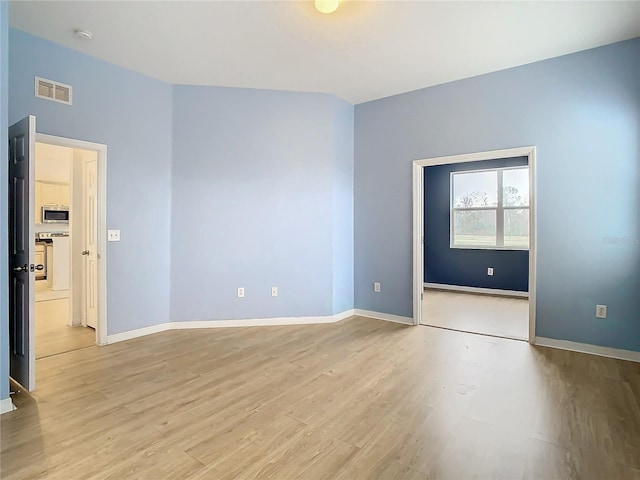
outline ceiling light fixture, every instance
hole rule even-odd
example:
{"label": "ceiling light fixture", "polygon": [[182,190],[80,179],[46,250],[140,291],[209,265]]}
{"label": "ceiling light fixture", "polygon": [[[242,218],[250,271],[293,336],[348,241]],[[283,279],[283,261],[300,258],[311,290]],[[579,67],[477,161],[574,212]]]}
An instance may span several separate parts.
{"label": "ceiling light fixture", "polygon": [[82,40],[89,41],[93,39],[93,37],[92,33],[86,30],[80,29],[76,29],[74,32],[75,37]]}
{"label": "ceiling light fixture", "polygon": [[315,0],[315,7],[319,12],[327,14],[331,13],[337,10],[340,2],[339,0]]}

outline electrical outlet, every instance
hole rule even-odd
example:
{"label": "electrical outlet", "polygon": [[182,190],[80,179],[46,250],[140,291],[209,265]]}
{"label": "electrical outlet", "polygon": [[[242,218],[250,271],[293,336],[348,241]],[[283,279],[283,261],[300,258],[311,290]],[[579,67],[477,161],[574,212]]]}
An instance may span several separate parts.
{"label": "electrical outlet", "polygon": [[243,287],[239,287],[237,290],[237,294],[238,298],[243,298],[245,296],[245,292]]}
{"label": "electrical outlet", "polygon": [[375,282],[374,285],[374,292],[379,293],[381,292],[381,284],[379,282]]}
{"label": "electrical outlet", "polygon": [[278,287],[272,287],[271,290],[271,296],[273,297],[277,297],[278,295]]}
{"label": "electrical outlet", "polygon": [[494,272],[494,269],[491,267],[490,266],[487,270],[487,275],[489,276],[493,276]]}
{"label": "electrical outlet", "polygon": [[605,305],[596,305],[596,318],[606,319],[607,317],[607,306]]}
{"label": "electrical outlet", "polygon": [[107,241],[111,242],[115,242],[120,241],[120,230],[108,230],[108,234]]}

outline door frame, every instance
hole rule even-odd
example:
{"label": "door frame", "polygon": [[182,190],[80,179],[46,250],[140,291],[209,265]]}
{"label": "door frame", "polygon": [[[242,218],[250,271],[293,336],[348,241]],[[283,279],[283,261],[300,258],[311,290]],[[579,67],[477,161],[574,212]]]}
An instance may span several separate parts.
{"label": "door frame", "polygon": [[97,228],[98,248],[97,271],[98,305],[98,316],[96,332],[96,345],[107,345],[108,320],[107,313],[107,255],[106,240],[107,236],[106,219],[107,156],[107,145],[40,133],[36,133],[35,142],[77,149],[87,150],[97,152],[97,184],[98,188],[97,203]]}
{"label": "door frame", "polygon": [[422,321],[422,304],[424,284],[424,167],[439,165],[453,164],[524,156],[528,157],[529,175],[530,208],[529,284],[529,318],[528,343],[535,344],[536,306],[536,262],[537,240],[536,177],[536,146],[527,146],[523,147],[430,158],[413,161],[413,325],[420,325]]}

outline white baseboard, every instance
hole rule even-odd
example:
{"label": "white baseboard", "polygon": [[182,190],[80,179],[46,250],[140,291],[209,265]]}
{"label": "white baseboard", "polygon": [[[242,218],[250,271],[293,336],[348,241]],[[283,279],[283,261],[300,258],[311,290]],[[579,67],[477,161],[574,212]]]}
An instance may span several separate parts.
{"label": "white baseboard", "polygon": [[355,315],[376,319],[381,320],[409,325],[413,325],[413,318],[384,313],[378,312],[359,309],[355,309]]}
{"label": "white baseboard", "polygon": [[0,400],[0,415],[6,413],[10,412],[16,409],[16,408],[12,401],[10,397]]}
{"label": "white baseboard", "polygon": [[442,290],[448,290],[475,293],[520,297],[528,298],[529,296],[528,292],[523,292],[519,291],[495,289],[488,288],[474,287],[451,285],[424,282],[424,288],[430,288]]}
{"label": "white baseboard", "polygon": [[312,324],[335,323],[354,315],[354,310],[349,310],[335,315],[327,316],[291,317],[277,317],[257,319],[220,320],[212,321],[178,321],[169,323],[171,329],[189,329],[212,328],[246,327],[267,326],[295,325]]}
{"label": "white baseboard", "polygon": [[626,350],[576,342],[540,337],[535,337],[535,345],[555,348],[559,349],[584,353],[606,357],[636,362],[640,362],[640,352]]}
{"label": "white baseboard", "polygon": [[141,328],[120,333],[111,335],[107,335],[107,344],[110,344],[128,340],[165,331],[171,329],[171,323],[162,323],[154,326],[146,327]]}
{"label": "white baseboard", "polygon": [[355,315],[354,310],[352,309],[340,313],[328,316],[288,317],[278,317],[254,319],[219,320],[201,321],[197,320],[189,321],[175,321],[129,331],[107,336],[107,344],[111,344],[169,330],[216,328],[247,327],[293,325],[335,323]]}

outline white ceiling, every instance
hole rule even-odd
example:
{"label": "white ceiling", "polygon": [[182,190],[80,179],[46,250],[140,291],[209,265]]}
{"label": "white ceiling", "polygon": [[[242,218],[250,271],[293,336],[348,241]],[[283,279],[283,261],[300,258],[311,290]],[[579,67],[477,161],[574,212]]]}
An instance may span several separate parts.
{"label": "white ceiling", "polygon": [[[372,0],[361,2],[345,0],[335,14],[325,15],[315,11],[312,1],[212,1],[196,2],[174,1],[82,1],[19,1],[10,3],[10,25],[16,28],[173,84],[212,85],[332,93],[353,103],[358,103],[536,61],[640,36],[640,2],[563,2],[485,1],[455,2]],[[93,32],[94,40],[88,43],[73,37],[75,27]]]}

